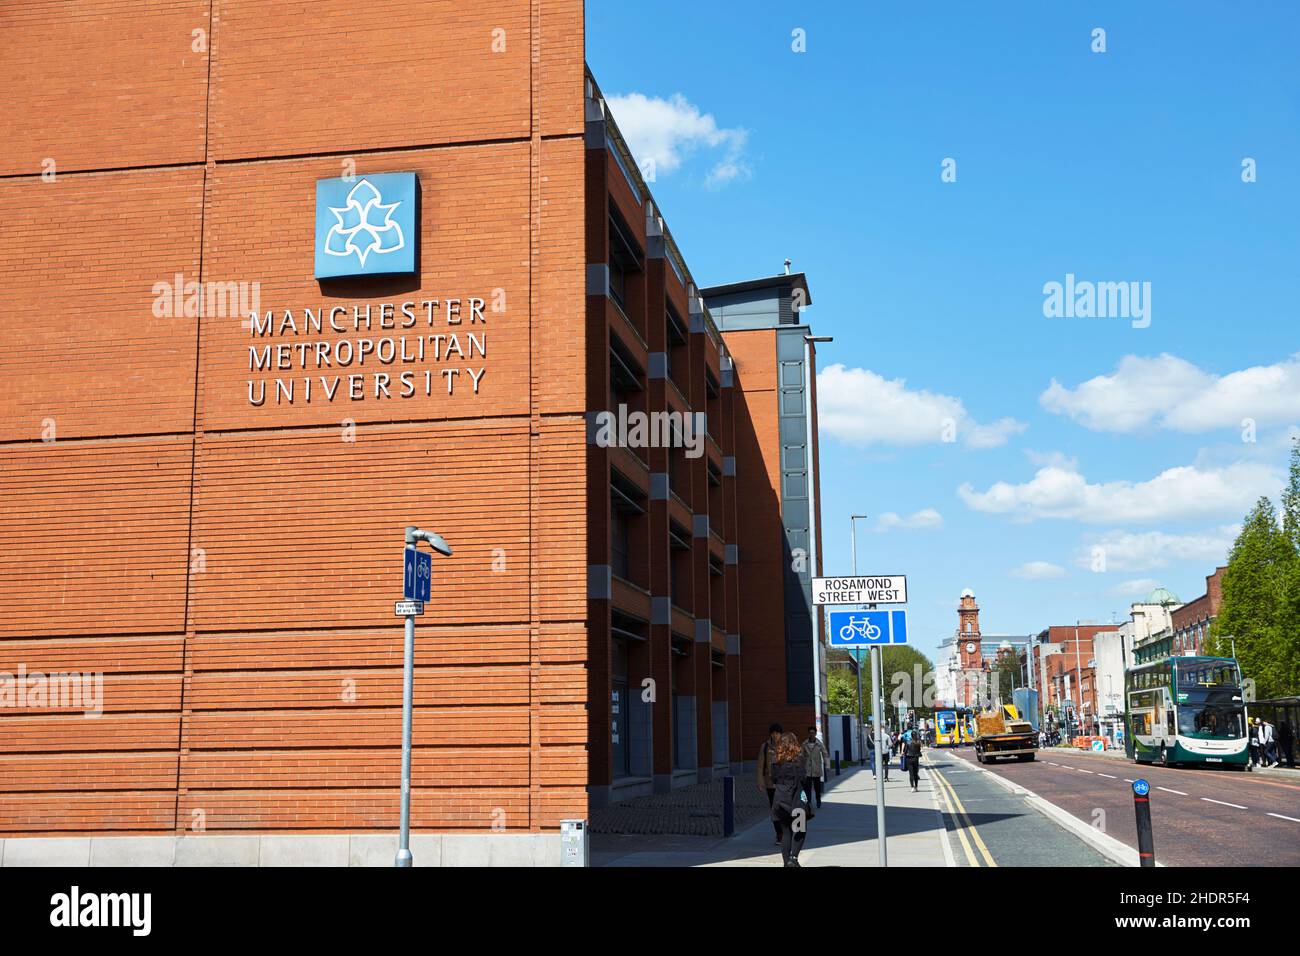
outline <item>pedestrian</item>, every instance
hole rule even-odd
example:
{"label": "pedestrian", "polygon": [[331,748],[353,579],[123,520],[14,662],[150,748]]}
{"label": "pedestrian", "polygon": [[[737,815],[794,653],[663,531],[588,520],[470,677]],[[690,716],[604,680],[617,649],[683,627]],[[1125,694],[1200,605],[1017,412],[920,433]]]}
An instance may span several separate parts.
{"label": "pedestrian", "polygon": [[[773,777],[773,772],[775,752],[783,731],[782,724],[774,723],[769,726],[769,737],[762,746],[757,763],[758,788],[765,790],[771,808],[774,802],[776,787]],[[781,843],[782,834],[780,824],[773,822],[777,845]]]}
{"label": "pedestrian", "polygon": [[868,760],[874,780],[876,776],[876,744],[874,731],[868,726],[866,736],[865,734]]}
{"label": "pedestrian", "polygon": [[1260,763],[1260,722],[1259,718],[1254,718],[1249,727],[1248,746],[1251,770]]}
{"label": "pedestrian", "polygon": [[807,738],[803,744],[802,751],[808,770],[808,776],[805,782],[805,788],[810,804],[815,798],[818,809],[822,806],[823,786],[823,775],[830,762],[829,754],[817,734],[815,726],[809,726]]}
{"label": "pedestrian", "polygon": [[779,832],[783,863],[787,867],[799,867],[798,857],[807,836],[807,823],[813,816],[812,806],[805,798],[804,783],[808,775],[808,769],[800,743],[793,733],[783,733],[773,749],[772,777],[775,789],[771,810],[771,819]]}
{"label": "pedestrian", "polygon": [[1274,766],[1277,762],[1276,736],[1274,727],[1268,720],[1264,720],[1261,727],[1260,738],[1260,744],[1264,767]]}
{"label": "pedestrian", "polygon": [[921,753],[923,748],[919,736],[913,735],[906,747],[905,755],[911,788],[914,792],[918,792],[919,780],[919,766]]}
{"label": "pedestrian", "polygon": [[1293,729],[1288,721],[1284,721],[1280,724],[1278,736],[1281,758],[1284,759],[1288,768],[1295,768],[1295,758],[1294,749],[1295,737]]}

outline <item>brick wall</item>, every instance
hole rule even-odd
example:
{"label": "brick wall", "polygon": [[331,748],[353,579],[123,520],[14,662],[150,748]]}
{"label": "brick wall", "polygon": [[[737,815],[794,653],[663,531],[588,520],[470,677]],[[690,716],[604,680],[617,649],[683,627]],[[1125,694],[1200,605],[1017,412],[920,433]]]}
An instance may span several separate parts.
{"label": "brick wall", "polygon": [[[72,671],[102,675],[102,714],[40,702],[0,708],[0,834],[391,831],[398,824],[402,631],[389,603],[399,595],[401,529],[410,522],[439,529],[456,547],[454,558],[435,557],[434,596],[418,625],[412,826],[417,830],[534,831],[586,813],[587,657],[582,4],[577,0],[318,2],[308,8],[265,1],[27,3],[0,16],[0,310],[0,673]],[[262,313],[475,295],[490,299],[481,387],[385,401],[351,396],[251,405],[249,361],[250,330],[239,310],[168,310],[177,273],[186,281],[255,283]],[[421,188],[420,275],[322,288],[311,276],[315,179],[351,172],[417,171]],[[325,330],[313,342],[362,337]]]}

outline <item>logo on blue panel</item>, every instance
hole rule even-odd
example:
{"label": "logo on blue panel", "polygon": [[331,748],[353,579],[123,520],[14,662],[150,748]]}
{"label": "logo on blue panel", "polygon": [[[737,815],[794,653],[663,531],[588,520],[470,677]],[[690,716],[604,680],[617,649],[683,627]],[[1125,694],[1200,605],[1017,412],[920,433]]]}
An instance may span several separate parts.
{"label": "logo on blue panel", "polygon": [[416,219],[416,173],[384,173],[358,178],[339,178],[318,180],[316,185],[315,276],[322,279],[370,275],[386,275],[415,272],[415,244],[418,226]]}

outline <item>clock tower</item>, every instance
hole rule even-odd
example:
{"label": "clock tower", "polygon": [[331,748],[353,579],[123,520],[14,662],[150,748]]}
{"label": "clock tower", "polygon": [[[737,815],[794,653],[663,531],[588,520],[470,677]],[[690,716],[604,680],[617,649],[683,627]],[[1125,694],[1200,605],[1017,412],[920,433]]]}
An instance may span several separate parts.
{"label": "clock tower", "polygon": [[963,687],[958,690],[964,706],[972,706],[977,698],[977,689],[980,685],[981,676],[985,668],[982,656],[979,617],[979,608],[972,590],[968,588],[962,591],[958,607],[959,623],[957,635],[958,657],[963,679]]}

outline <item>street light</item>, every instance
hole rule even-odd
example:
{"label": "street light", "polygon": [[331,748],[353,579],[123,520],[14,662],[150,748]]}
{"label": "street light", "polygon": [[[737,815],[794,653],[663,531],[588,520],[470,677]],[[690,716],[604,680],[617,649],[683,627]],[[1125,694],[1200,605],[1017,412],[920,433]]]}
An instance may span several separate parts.
{"label": "street light", "polygon": [[[401,783],[401,800],[399,846],[395,859],[394,867],[405,868],[413,866],[413,858],[409,845],[410,794],[413,709],[414,636],[415,614],[405,614],[403,721]],[[440,534],[420,530],[417,526],[406,526],[405,531],[405,547],[417,548],[420,541],[428,543],[433,550],[445,556],[452,556],[452,548]]]}
{"label": "street light", "polygon": [[[865,741],[863,731],[863,718],[861,668],[862,660],[860,650],[855,648],[854,655],[857,665],[856,669],[857,679],[857,698],[858,712],[857,716],[858,728],[858,746],[860,758],[860,766],[865,759]],[[852,573],[856,577],[857,571],[856,526],[855,521],[861,519],[865,520],[868,515],[850,515],[851,523]]]}

